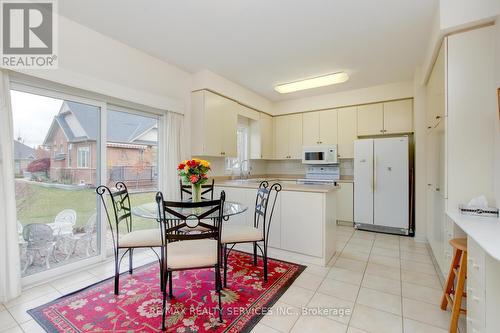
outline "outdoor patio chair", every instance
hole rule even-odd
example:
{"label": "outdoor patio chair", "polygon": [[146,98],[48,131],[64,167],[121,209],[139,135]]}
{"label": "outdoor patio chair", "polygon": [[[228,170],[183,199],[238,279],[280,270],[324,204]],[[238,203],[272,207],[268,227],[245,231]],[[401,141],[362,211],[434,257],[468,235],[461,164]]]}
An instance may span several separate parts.
{"label": "outdoor patio chair", "polygon": [[27,270],[28,267],[34,263],[35,256],[37,256],[44,260],[46,268],[50,270],[50,257],[53,256],[55,243],[53,232],[52,228],[44,224],[38,223],[24,225],[23,232],[23,237],[26,243],[26,254],[27,258],[23,273]]}
{"label": "outdoor patio chair", "polygon": [[76,224],[77,216],[77,214],[75,210],[71,209],[65,209],[63,210],[57,214],[54,220],[54,224],[58,225],[59,224],[67,224],[73,226]]}
{"label": "outdoor patio chair", "polygon": [[96,212],[90,216],[87,223],[84,227],[83,233],[74,233],[72,236],[72,241],[73,243],[72,250],[68,252],[66,259],[67,260],[75,253],[77,248],[79,244],[83,243],[85,246],[86,256],[89,257],[91,252],[93,252],[92,242],[93,240],[93,236],[96,232],[97,223]]}
{"label": "outdoor patio chair", "polygon": [[55,249],[60,251],[68,257],[71,253],[71,243],[73,232],[73,227],[75,226],[77,219],[77,214],[75,210],[71,209],[64,209],[57,214],[54,220],[53,227],[54,225],[54,230],[60,234],[56,239],[56,244]]}

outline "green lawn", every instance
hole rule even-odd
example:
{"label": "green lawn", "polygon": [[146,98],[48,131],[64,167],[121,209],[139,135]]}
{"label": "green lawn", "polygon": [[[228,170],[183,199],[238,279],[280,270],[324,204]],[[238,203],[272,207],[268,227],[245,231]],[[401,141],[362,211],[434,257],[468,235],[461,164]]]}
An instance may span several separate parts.
{"label": "green lawn", "polygon": [[[51,223],[59,212],[65,209],[74,209],[77,214],[76,226],[84,226],[87,222],[90,216],[95,213],[99,198],[94,189],[66,189],[50,188],[16,179],[16,198],[18,214],[18,220],[24,225],[32,223]],[[138,193],[130,195],[132,206],[155,201],[155,192],[147,192],[145,193]],[[156,225],[156,221],[139,218],[133,216],[133,221],[134,229],[140,229],[151,228]]]}

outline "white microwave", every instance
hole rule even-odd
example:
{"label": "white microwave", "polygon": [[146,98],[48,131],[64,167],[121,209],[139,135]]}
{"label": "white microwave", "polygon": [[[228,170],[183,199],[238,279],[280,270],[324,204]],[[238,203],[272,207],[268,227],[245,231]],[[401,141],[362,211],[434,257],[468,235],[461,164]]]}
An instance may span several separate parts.
{"label": "white microwave", "polygon": [[316,145],[312,146],[304,146],[302,156],[302,164],[311,164],[315,165],[322,164],[338,164],[337,145]]}

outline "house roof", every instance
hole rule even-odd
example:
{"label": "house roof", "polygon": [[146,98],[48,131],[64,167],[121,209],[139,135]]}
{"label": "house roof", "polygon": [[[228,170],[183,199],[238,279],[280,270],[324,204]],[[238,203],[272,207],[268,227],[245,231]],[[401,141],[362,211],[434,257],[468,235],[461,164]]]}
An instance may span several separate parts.
{"label": "house roof", "polygon": [[[57,124],[61,128],[69,142],[92,141],[96,141],[98,136],[98,107],[90,105],[68,101],[65,101],[61,107],[59,114],[54,117],[54,120],[43,144],[50,144],[51,135]],[[107,133],[108,141],[120,143],[131,143],[155,145],[156,141],[144,141],[136,140],[149,131],[156,128],[157,124],[156,119],[118,111],[108,110],[107,129]],[[75,117],[70,117],[71,114]]]}
{"label": "house roof", "polygon": [[35,159],[35,149],[32,148],[16,140],[14,140],[14,159],[16,160],[31,159]]}

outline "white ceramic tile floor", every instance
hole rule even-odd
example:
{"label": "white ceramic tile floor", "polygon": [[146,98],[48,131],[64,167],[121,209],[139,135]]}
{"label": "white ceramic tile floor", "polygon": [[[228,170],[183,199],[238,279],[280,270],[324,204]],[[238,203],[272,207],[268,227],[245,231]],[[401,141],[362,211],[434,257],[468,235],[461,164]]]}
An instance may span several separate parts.
{"label": "white ceramic tile floor", "polygon": [[[421,332],[446,332],[450,313],[441,311],[438,306],[441,293],[441,286],[425,243],[416,242],[410,238],[358,231],[346,226],[338,226],[339,238],[337,245],[338,253],[326,267],[305,264],[307,268],[275,305],[292,309],[290,315],[267,314],[254,328],[252,333],[325,332],[363,333],[392,332],[416,333]],[[30,308],[49,301],[63,294],[111,276],[113,272],[113,263],[108,262],[25,291],[22,296],[4,305],[0,304],[0,333],[30,332],[35,333],[43,331],[25,311]],[[135,259],[135,267],[156,260],[153,254],[142,254]],[[328,309],[327,313],[317,314],[318,309]],[[294,261],[292,256],[277,259]],[[305,313],[305,309],[309,309],[310,313]]]}

